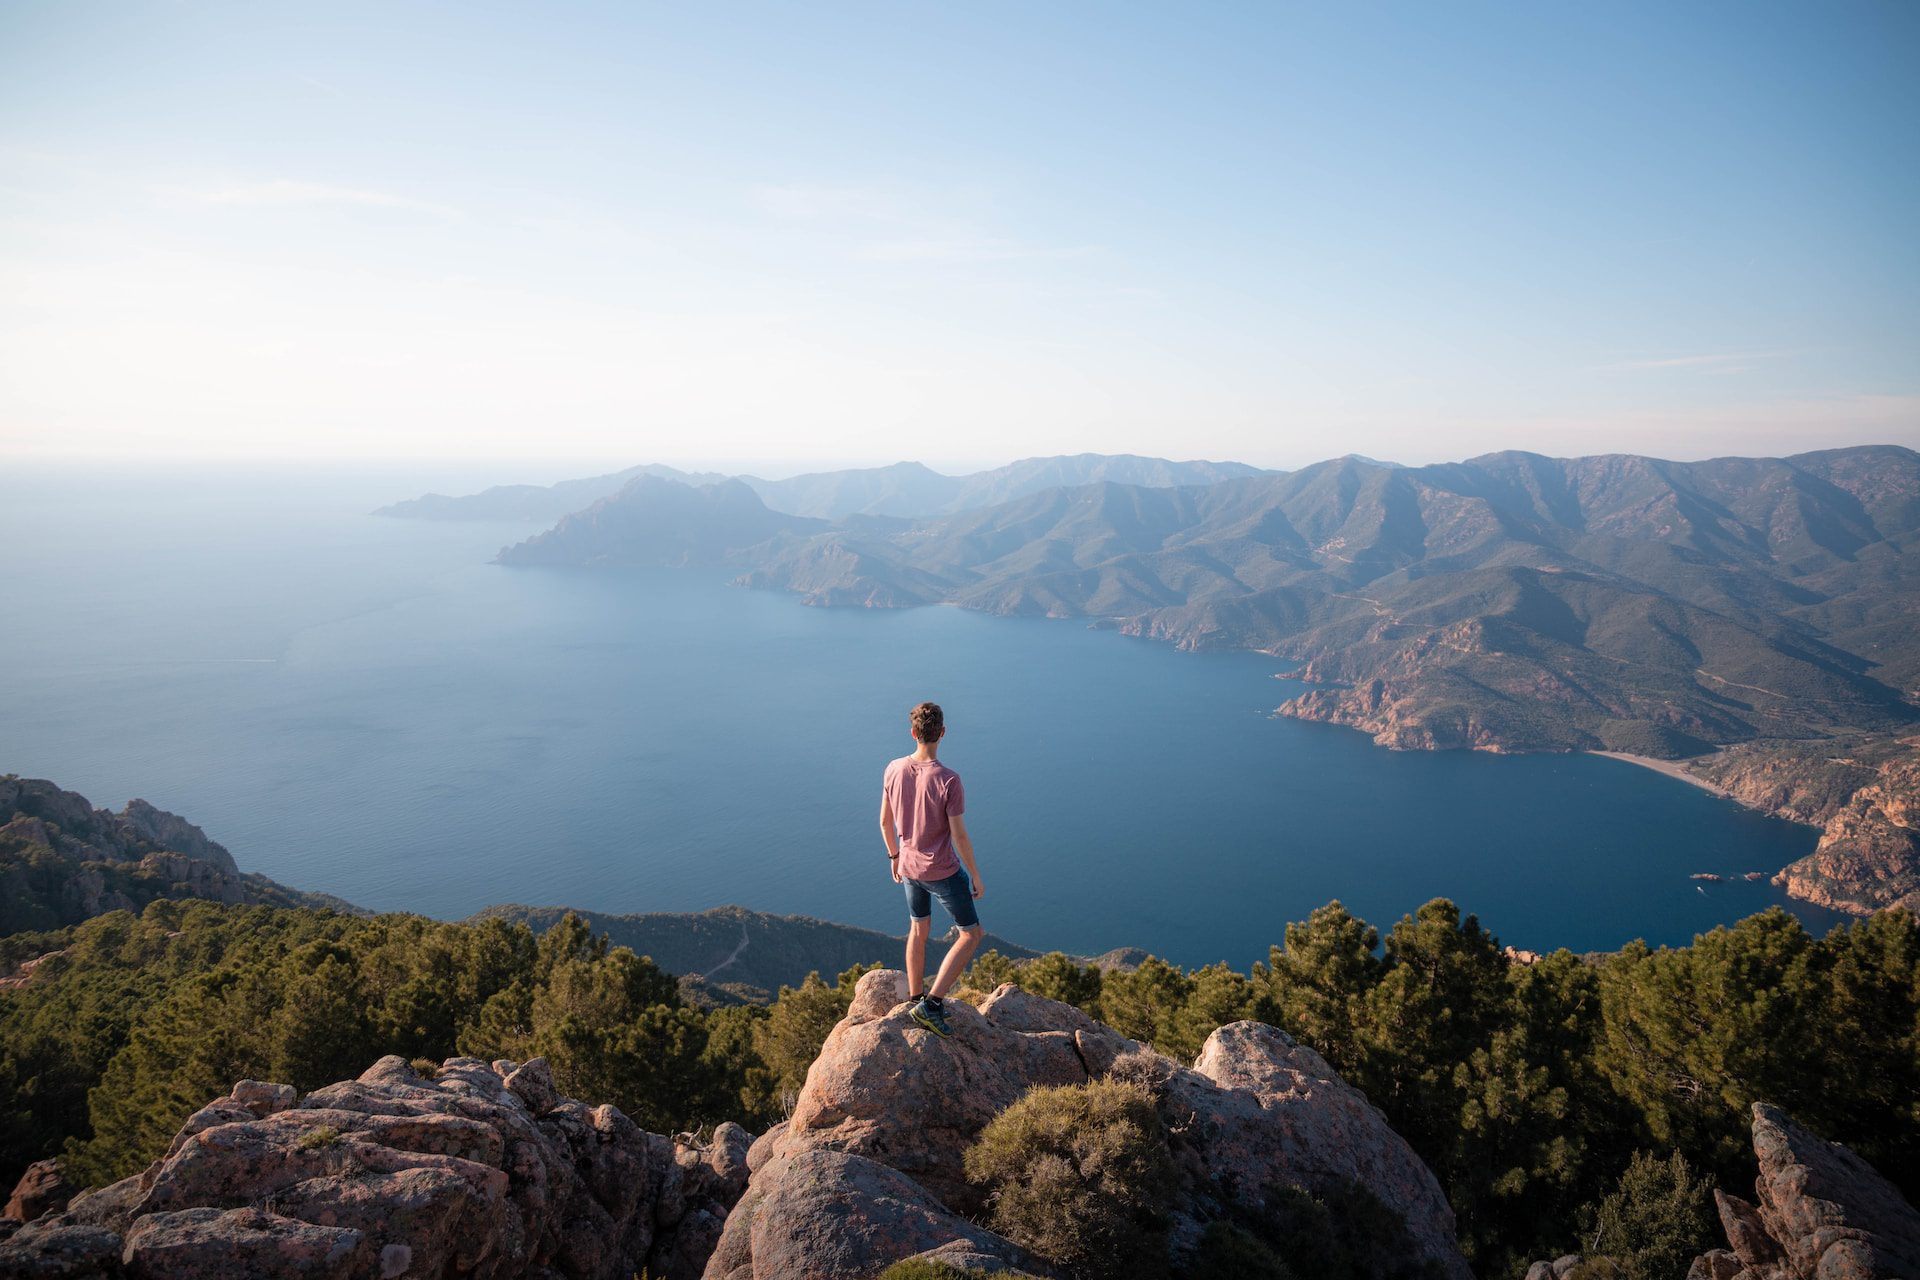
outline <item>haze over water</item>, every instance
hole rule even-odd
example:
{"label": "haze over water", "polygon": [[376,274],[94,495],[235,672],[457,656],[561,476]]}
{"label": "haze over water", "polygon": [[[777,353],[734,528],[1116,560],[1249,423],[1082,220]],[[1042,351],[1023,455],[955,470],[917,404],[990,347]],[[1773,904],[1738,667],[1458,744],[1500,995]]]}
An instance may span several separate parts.
{"label": "haze over water", "polygon": [[[1383,928],[1430,897],[1449,896],[1517,946],[1610,949],[1636,936],[1670,944],[1786,899],[1765,883],[1695,884],[1688,873],[1772,871],[1813,847],[1815,835],[1637,767],[1593,757],[1384,752],[1352,731],[1270,718],[1295,685],[1272,678],[1284,665],[1255,654],[1191,654],[1071,623],[996,618],[943,607],[900,612],[808,609],[789,596],[727,588],[723,573],[506,570],[487,561],[532,527],[376,520],[368,509],[421,488],[400,475],[17,469],[0,478],[0,599],[0,770],[48,778],[112,809],[137,795],[199,823],[247,869],[372,907],[457,918],[493,902],[564,904],[604,911],[695,910],[730,903],[899,931],[905,913],[876,832],[878,778],[888,758],[906,752],[905,709],[923,697],[946,705],[951,735],[942,755],[966,777],[990,929],[1030,945],[1088,953],[1137,944],[1185,964],[1262,959],[1288,923],[1334,897]],[[1834,915],[1790,903],[1818,928]]]}

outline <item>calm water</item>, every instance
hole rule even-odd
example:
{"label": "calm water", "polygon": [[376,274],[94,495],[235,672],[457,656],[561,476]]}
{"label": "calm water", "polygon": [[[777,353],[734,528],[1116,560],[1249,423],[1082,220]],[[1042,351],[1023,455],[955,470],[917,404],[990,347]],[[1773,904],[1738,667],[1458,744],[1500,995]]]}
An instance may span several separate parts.
{"label": "calm water", "polygon": [[499,901],[580,905],[604,911],[693,910],[726,903],[898,929],[905,914],[874,826],[880,770],[907,749],[905,708],[929,696],[948,708],[947,759],[966,776],[990,927],[1017,940],[1083,952],[1139,944],[1187,964],[1260,959],[1288,922],[1336,896],[1376,924],[1446,894],[1522,947],[1609,948],[1635,936],[1670,943],[1785,899],[1761,882],[1696,886],[1687,873],[1773,870],[1812,848],[1814,836],[1636,767],[1599,758],[1386,753],[1351,731],[1268,718],[1290,689],[1258,655],[1193,655],[1069,623],[998,619],[945,608],[887,612],[806,609],[787,596],[726,588],[719,575],[505,570],[486,561],[528,528],[376,520],[365,511],[447,476],[111,473],[16,469],[0,478],[0,770],[50,778],[114,809],[136,795],[195,820],[251,870],[368,905],[454,918]]}

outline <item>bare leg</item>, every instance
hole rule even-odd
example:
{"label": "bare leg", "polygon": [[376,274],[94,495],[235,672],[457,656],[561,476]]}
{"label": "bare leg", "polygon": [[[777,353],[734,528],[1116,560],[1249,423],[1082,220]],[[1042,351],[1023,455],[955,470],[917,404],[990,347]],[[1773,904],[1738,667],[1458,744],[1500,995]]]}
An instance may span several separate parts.
{"label": "bare leg", "polygon": [[916,998],[925,993],[924,983],[925,957],[930,932],[931,918],[910,918],[910,927],[905,950],[905,964],[910,998]]}
{"label": "bare leg", "polygon": [[959,980],[984,937],[984,928],[978,924],[964,929],[946,955],[941,965],[930,993],[936,997],[944,997]]}

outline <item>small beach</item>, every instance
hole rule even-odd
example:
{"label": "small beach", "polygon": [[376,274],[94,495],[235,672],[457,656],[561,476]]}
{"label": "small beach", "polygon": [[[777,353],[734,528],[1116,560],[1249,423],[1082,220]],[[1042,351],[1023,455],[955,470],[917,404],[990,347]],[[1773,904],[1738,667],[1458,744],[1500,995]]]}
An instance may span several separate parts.
{"label": "small beach", "polygon": [[1685,782],[1719,796],[1732,798],[1727,790],[1686,770],[1682,762],[1613,751],[1592,751],[1587,754],[1618,760],[1652,770]]}

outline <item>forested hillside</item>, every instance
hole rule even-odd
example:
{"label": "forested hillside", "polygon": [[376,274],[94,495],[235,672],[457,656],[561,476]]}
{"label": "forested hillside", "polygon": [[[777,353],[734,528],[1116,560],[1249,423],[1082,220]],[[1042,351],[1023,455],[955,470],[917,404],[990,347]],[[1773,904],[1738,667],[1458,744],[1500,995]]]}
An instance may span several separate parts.
{"label": "forested hillside", "polygon": [[[695,913],[647,913],[615,914],[503,903],[477,912],[474,921],[496,918],[511,923],[525,923],[541,933],[574,914],[615,946],[626,946],[681,977],[683,994],[699,1003],[768,1002],[780,986],[801,984],[810,970],[831,973],[876,963],[898,963],[904,939],[873,930],[801,916],[779,915],[732,906]],[[988,933],[985,946],[1015,958],[1032,958],[1038,953]]]}
{"label": "forested hillside", "polygon": [[[1440,1178],[1478,1273],[1574,1249],[1639,1152],[1682,1155],[1691,1168],[1732,1187],[1750,1178],[1746,1109],[1756,1100],[1779,1105],[1822,1136],[1850,1144],[1911,1195],[1920,1189],[1920,927],[1906,911],[1887,912],[1816,939],[1777,909],[1702,936],[1691,946],[1584,959],[1565,952],[1522,964],[1452,904],[1436,900],[1381,935],[1334,903],[1285,928],[1266,965],[1185,972],[1151,958],[1134,969],[1104,971],[1054,955],[1022,963],[986,954],[969,979],[974,998],[1004,979],[1081,1007],[1125,1034],[1187,1059],[1215,1027],[1246,1017],[1276,1024],[1313,1047],[1374,1102]],[[672,975],[569,918],[542,935],[498,919],[454,926],[402,915],[360,919],[329,912],[164,901],[53,932],[15,935],[0,945],[6,966],[45,957],[0,994],[0,1179],[57,1153],[74,1176],[94,1184],[125,1175],[155,1158],[189,1113],[243,1077],[284,1081],[304,1090],[352,1076],[386,1052],[419,1059],[546,1057],[568,1096],[614,1103],[645,1128],[667,1133],[733,1118],[759,1130],[783,1115],[827,1033],[846,1011],[859,970],[784,990],[770,1007],[689,1008]]]}

